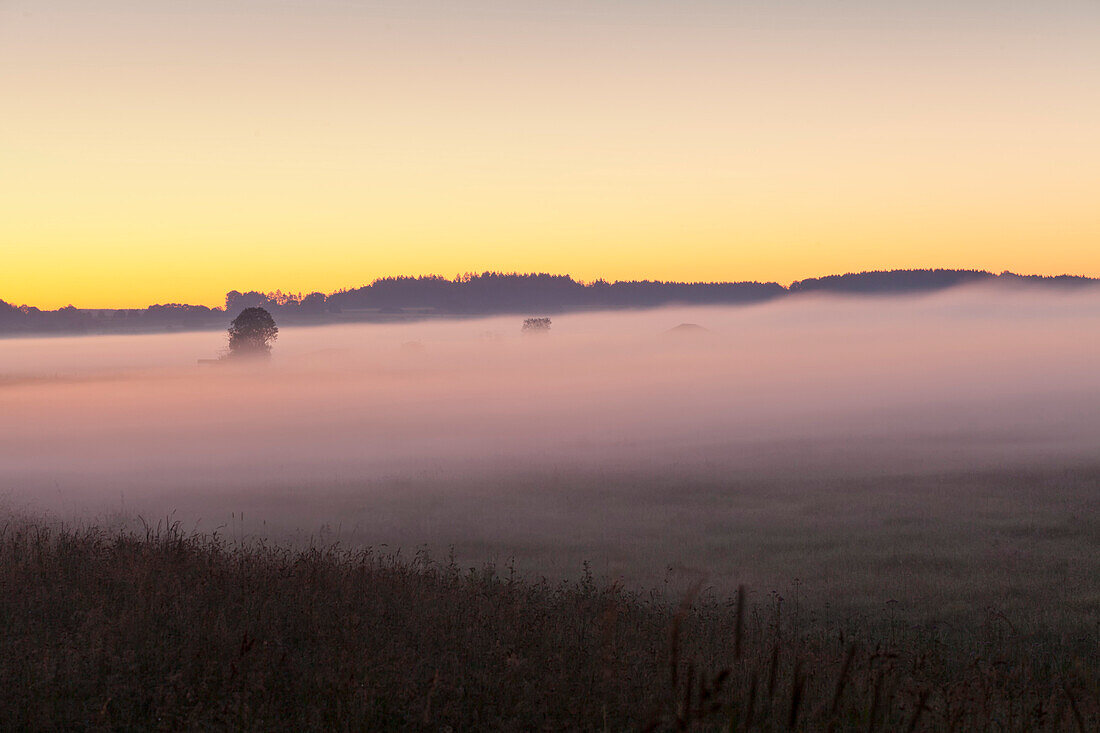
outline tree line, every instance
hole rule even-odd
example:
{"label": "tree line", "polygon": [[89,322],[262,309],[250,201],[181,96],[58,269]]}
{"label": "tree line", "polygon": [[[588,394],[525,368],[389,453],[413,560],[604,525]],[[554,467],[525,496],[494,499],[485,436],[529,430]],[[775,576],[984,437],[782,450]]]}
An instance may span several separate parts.
{"label": "tree line", "polygon": [[431,315],[482,315],[538,311],[548,313],[588,309],[642,308],[666,305],[723,305],[756,303],[796,293],[816,292],[866,295],[926,292],[980,282],[1068,287],[1099,284],[1100,279],[1065,275],[1051,277],[975,270],[925,269],[919,270],[868,271],[801,280],[786,287],[774,282],[678,282],[645,280],[581,282],[567,275],[483,272],[465,274],[449,279],[441,276],[385,277],[359,288],[339,290],[332,293],[228,292],[222,308],[174,303],[153,305],[143,309],[77,309],[70,305],[56,310],[41,310],[32,306],[17,306],[0,300],[0,333],[152,331],[222,327],[247,308],[260,307],[286,321],[363,320]]}

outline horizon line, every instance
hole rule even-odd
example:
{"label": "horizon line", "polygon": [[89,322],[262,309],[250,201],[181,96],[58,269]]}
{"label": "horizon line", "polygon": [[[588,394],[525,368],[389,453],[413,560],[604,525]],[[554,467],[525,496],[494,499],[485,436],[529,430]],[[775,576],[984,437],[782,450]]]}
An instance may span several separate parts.
{"label": "horizon line", "polygon": [[[364,284],[338,288],[328,292],[317,290],[308,291],[240,289],[234,288],[226,292],[225,296],[235,293],[242,295],[256,293],[266,296],[278,295],[299,298],[317,294],[329,297],[370,287],[387,280],[436,280],[458,284],[492,276],[501,277],[542,277],[567,279],[583,287],[590,287],[600,283],[611,285],[639,283],[694,286],[747,285],[776,286],[788,292],[798,284],[863,275],[901,273],[963,273],[996,277],[1017,277],[1025,279],[1068,279],[1100,282],[1100,277],[1090,275],[1067,273],[1017,273],[1007,269],[997,272],[988,269],[970,268],[928,267],[860,270],[812,276],[793,280],[786,284],[773,280],[714,280],[608,279],[600,277],[590,280],[579,279],[568,273],[503,271],[490,270],[458,272],[452,277],[435,273],[381,275]],[[112,310],[117,311],[140,311],[155,307],[175,306],[204,307],[213,310],[224,309],[224,303],[212,306],[202,303],[166,302],[151,303],[141,307],[75,306],[71,303],[51,309],[38,307],[28,303],[15,303],[0,296],[0,303],[20,309],[36,309],[42,312],[54,312],[69,309],[84,311]]]}

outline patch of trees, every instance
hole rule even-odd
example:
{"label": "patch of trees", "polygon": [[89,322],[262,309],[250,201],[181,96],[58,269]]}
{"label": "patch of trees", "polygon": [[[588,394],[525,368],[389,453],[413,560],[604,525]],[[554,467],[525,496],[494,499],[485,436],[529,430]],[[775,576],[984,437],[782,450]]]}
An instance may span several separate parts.
{"label": "patch of trees", "polygon": [[228,352],[225,358],[234,359],[269,359],[273,342],[277,339],[279,330],[270,313],[262,307],[251,307],[243,310],[232,322],[228,330]]}
{"label": "patch of trees", "polygon": [[201,306],[182,304],[160,304],[141,309],[79,309],[70,305],[54,310],[43,310],[30,306],[14,306],[0,300],[0,332],[13,333],[91,333],[129,331],[152,331],[210,327],[221,323],[225,315],[221,310]]}
{"label": "patch of trees", "polygon": [[524,333],[548,333],[551,328],[551,319],[546,317],[539,317],[537,318],[528,318],[524,320],[521,330]]}
{"label": "patch of trees", "polygon": [[226,295],[225,312],[232,317],[249,307],[263,307],[272,313],[285,315],[337,313],[347,310],[369,310],[391,315],[406,314],[411,310],[461,314],[507,313],[528,310],[557,311],[588,308],[650,307],[669,304],[730,304],[762,301],[785,294],[785,288],[775,283],[684,283],[653,281],[580,282],[567,275],[501,273],[485,272],[480,274],[469,273],[450,279],[441,276],[385,277],[359,288],[337,291],[327,296],[316,291],[307,295],[276,292],[269,293],[232,291]]}
{"label": "patch of trees", "polygon": [[331,294],[327,300],[343,309],[424,308],[459,314],[505,313],[528,310],[556,311],[589,308],[649,307],[670,304],[728,304],[763,301],[783,294],[786,289],[775,283],[740,282],[736,283],[681,283],[656,281],[580,282],[567,275],[486,273],[467,274],[451,279],[436,276],[382,278],[367,286]]}
{"label": "patch of trees", "polygon": [[228,316],[235,317],[247,308],[263,308],[271,312],[311,315],[320,315],[334,310],[327,303],[327,296],[320,292],[312,292],[304,295],[300,293],[284,293],[280,290],[267,293],[252,291],[244,293],[234,290],[226,294],[224,311]]}

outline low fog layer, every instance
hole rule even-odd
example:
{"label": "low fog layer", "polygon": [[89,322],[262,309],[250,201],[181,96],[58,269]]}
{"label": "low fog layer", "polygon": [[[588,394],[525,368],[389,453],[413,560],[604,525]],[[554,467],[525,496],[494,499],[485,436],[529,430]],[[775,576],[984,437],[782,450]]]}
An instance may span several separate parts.
{"label": "low fog layer", "polygon": [[596,313],[555,317],[549,335],[521,335],[519,317],[283,329],[269,367],[256,369],[197,365],[225,347],[222,333],[5,340],[0,343],[0,478],[4,489],[48,504],[117,498],[120,492],[158,491],[191,486],[351,483],[435,472],[476,474],[554,468],[751,472],[938,470],[1037,461],[1078,462],[1096,459],[1100,423],[1100,292],[1066,295],[973,289],[926,297],[874,299],[799,298],[761,306]]}
{"label": "low fog layer", "polygon": [[834,607],[918,596],[985,609],[991,595],[1032,608],[1067,593],[1057,610],[1091,617],[1100,569],[1089,550],[1100,539],[1096,487],[1100,475],[1100,292],[1066,294],[974,288],[921,297],[841,299],[801,296],[759,306],[632,311],[555,316],[549,334],[521,335],[522,317],[283,329],[268,367],[197,364],[225,348],[222,333],[0,340],[0,491],[11,509],[98,522],[112,517],[180,520],[186,529],[404,547],[430,543],[440,555],[450,544],[468,561],[516,555],[521,570],[570,575],[587,559],[601,572],[653,584],[669,566],[708,573],[714,582],[768,588],[797,577]]}

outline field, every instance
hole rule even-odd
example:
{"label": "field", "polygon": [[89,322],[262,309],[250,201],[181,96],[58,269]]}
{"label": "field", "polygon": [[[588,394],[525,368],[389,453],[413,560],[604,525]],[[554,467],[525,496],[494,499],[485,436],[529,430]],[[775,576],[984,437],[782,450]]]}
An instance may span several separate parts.
{"label": "field", "polygon": [[[335,544],[386,552],[447,554],[453,548],[462,564],[509,564],[525,576],[572,580],[586,562],[598,578],[636,588],[659,588],[672,600],[697,581],[725,596],[745,584],[755,599],[779,592],[793,610],[837,619],[862,618],[868,623],[919,624],[947,635],[987,623],[1095,634],[1100,614],[1100,467],[1083,467],[870,476],[822,474],[814,479],[749,475],[734,479],[695,474],[543,472],[504,476],[402,479],[355,487],[325,486],[169,496],[171,515],[106,516],[107,525],[131,529],[177,521],[189,532],[217,531],[236,543],[259,537],[292,548]],[[204,511],[226,518],[218,527],[201,515]]]}
{"label": "field", "polygon": [[571,583],[529,582],[496,565],[470,569],[421,553],[405,560],[368,551],[318,547],[297,551],[184,535],[174,525],[153,528],[141,536],[9,522],[0,538],[5,632],[0,650],[1,714],[5,729],[39,728],[292,730],[305,728],[346,729],[668,730],[709,728],[740,730],[1092,730],[1100,719],[1096,703],[1096,640],[1038,634],[992,619],[946,641],[935,631],[899,624],[884,637],[858,622],[821,622],[775,594],[755,602],[740,594],[728,602],[692,587],[677,604],[595,581],[587,572]]}
{"label": "field", "polygon": [[1051,295],[978,289],[930,297],[865,300],[804,298],[764,307],[580,314],[557,318],[546,336],[522,337],[516,319],[285,330],[266,369],[194,366],[218,348],[218,334],[8,340],[0,359],[0,489],[3,499],[3,728],[481,729],[986,730],[1094,730],[1100,722],[1100,463],[1100,354],[1085,334],[1100,330],[1100,300],[1093,294]]}
{"label": "field", "polygon": [[[12,517],[3,529],[3,617],[7,629],[0,655],[7,729],[93,724],[102,728],[371,729],[544,729],[925,730],[1093,730],[1099,722],[1100,536],[1096,506],[1100,469],[821,480],[813,485],[745,481],[738,485],[636,477],[531,475],[510,485],[404,487],[365,507],[333,493],[311,493],[309,502],[266,494],[211,535],[198,535],[171,521],[114,516],[90,527]],[[318,501],[339,509],[347,524],[306,535],[292,530]],[[248,529],[251,510],[284,520],[260,523],[263,534]],[[247,495],[224,500],[247,507]],[[433,541],[416,549],[411,537]]]}

